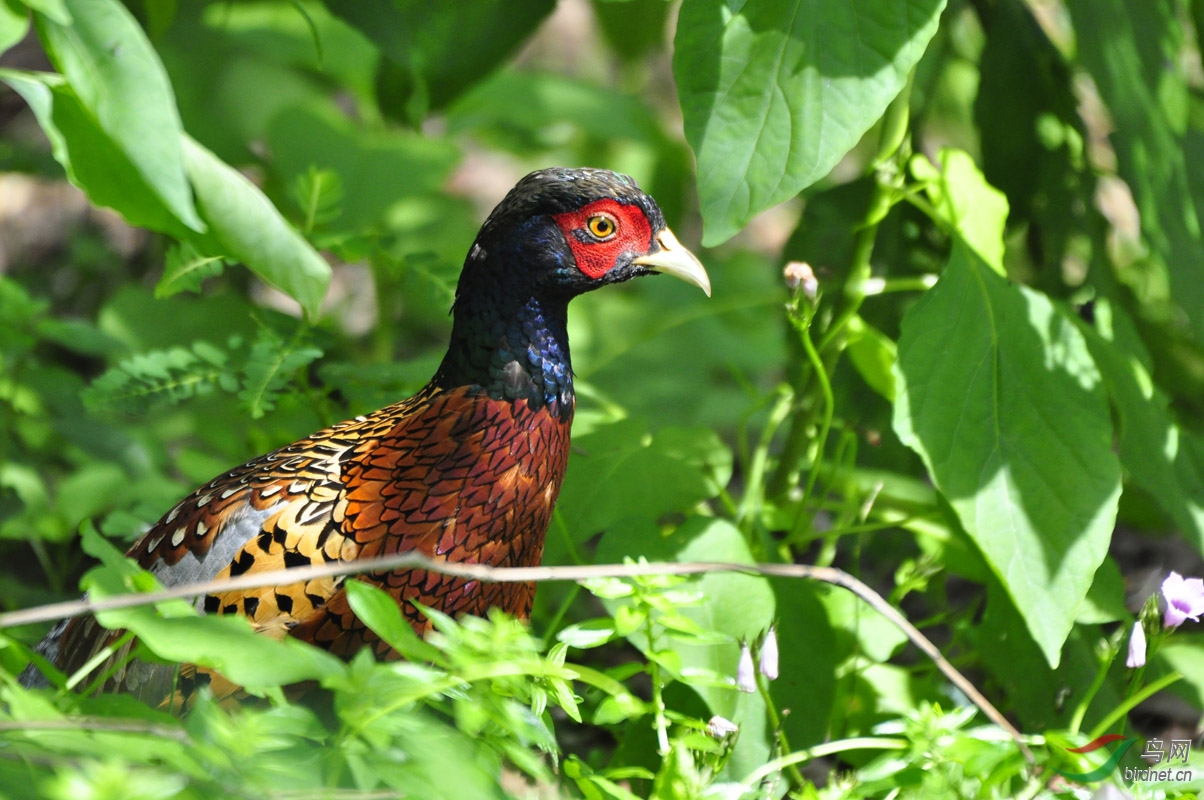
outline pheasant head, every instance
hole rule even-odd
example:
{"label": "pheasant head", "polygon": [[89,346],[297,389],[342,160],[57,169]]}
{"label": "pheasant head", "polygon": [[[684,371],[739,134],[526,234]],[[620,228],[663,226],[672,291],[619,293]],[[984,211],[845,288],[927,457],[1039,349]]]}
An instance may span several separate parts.
{"label": "pheasant head", "polygon": [[467,256],[457,290],[452,343],[435,380],[443,387],[478,384],[495,397],[572,409],[572,373],[565,325],[567,304],[573,297],[600,287],[658,273],[674,275],[710,293],[709,277],[698,259],[678,242],[655,201],[639,189],[632,178],[605,170],[553,168],[533,172],[518,183],[487,218]]}

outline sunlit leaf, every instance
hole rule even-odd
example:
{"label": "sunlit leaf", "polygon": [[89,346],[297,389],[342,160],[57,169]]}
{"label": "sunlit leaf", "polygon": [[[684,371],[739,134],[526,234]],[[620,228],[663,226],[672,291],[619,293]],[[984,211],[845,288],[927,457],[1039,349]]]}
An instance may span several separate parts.
{"label": "sunlit leaf", "polygon": [[294,298],[311,317],[316,316],[330,279],[330,267],[322,258],[279,213],[262,192],[243,176],[220,160],[204,147],[185,136],[184,152],[186,168],[197,194],[197,203],[215,241],[223,249],[221,254],[241,262],[267,282]]}
{"label": "sunlit leaf", "polygon": [[83,109],[134,166],[145,183],[181,223],[196,232],[205,228],[196,212],[184,167],[180,141],[182,129],[171,86],[160,59],[131,13],[118,0],[62,0],[72,19],[68,24],[39,13],[34,18],[49,55],[79,99]]}
{"label": "sunlit leaf", "polygon": [[1006,589],[1050,664],[1057,666],[1062,646],[1110,542],[1120,488],[1120,468],[1112,446],[1112,428],[1100,375],[1078,330],[1041,294],[1007,283],[964,247],[956,244],[943,277],[904,318],[900,341],[894,425],[899,437],[922,457],[932,477]]}
{"label": "sunlit leaf", "polygon": [[871,0],[776,0],[743,3],[697,0],[682,5],[675,42],[674,69],[685,122],[685,134],[697,157],[699,188],[708,246],[725,241],[760,212],[795,195],[825,175],[855,145],[896,96],[936,30],[944,0],[904,0],[888,3]]}

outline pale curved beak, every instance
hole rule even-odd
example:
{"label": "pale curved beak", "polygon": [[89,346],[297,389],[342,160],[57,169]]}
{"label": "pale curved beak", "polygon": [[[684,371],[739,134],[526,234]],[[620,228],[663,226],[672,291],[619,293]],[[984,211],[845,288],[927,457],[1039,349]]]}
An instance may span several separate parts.
{"label": "pale curved beak", "polygon": [[711,289],[709,277],[701,262],[679,242],[671,230],[665,228],[656,237],[656,241],[660,247],[658,251],[632,259],[634,263],[656,271],[674,276],[702,289],[707,296],[711,297]]}

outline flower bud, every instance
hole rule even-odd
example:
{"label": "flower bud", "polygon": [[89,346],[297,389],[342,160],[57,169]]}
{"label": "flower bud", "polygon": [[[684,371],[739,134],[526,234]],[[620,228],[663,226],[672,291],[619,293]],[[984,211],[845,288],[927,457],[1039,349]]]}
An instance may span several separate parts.
{"label": "flower bud", "polygon": [[771,625],[766,634],[760,650],[759,669],[761,674],[771,681],[776,679],[779,674],[778,664],[779,654],[775,628]]}
{"label": "flower bud", "polygon": [[750,693],[756,692],[757,688],[754,667],[751,652],[747,643],[742,643],[736,678],[736,684],[739,691]]}
{"label": "flower bud", "polygon": [[818,290],[818,282],[810,265],[805,262],[791,261],[786,264],[783,274],[787,288],[793,293],[801,289],[804,295],[810,300],[815,300]]}
{"label": "flower bud", "polygon": [[1129,642],[1128,653],[1125,666],[1131,669],[1141,667],[1146,664],[1146,655],[1147,645],[1145,635],[1140,619],[1134,623]]}

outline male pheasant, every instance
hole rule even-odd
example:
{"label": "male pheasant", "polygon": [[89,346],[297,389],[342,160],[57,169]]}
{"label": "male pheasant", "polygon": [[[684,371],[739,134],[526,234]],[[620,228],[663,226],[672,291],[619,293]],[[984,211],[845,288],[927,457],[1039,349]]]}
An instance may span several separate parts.
{"label": "male pheasant", "polygon": [[[176,504],[127,553],[168,587],[260,571],[418,550],[431,558],[503,566],[536,565],[541,559],[545,535],[567,464],[574,395],[566,322],[568,301],[584,292],[651,273],[669,273],[711,292],[705,269],[667,228],[660,208],[631,178],[604,170],[555,168],[534,172],[520,181],[487,218],[467,256],[456,292],[450,348],[431,381],[417,395],[371,414],[346,421],[226,472]],[[340,578],[203,596],[196,604],[207,613],[240,613],[269,635],[298,637],[346,657],[367,644],[388,657],[388,649],[352,614]],[[482,583],[416,569],[363,575],[395,597],[407,619],[421,632],[426,622],[411,600],[454,614],[481,614],[496,606],[521,617],[530,613],[535,585]],[[61,670],[74,672],[116,637],[87,617],[60,624],[38,647]],[[115,674],[109,688],[128,691],[154,702],[171,694],[171,668],[136,662]],[[30,685],[45,682],[31,667],[22,678]]]}

